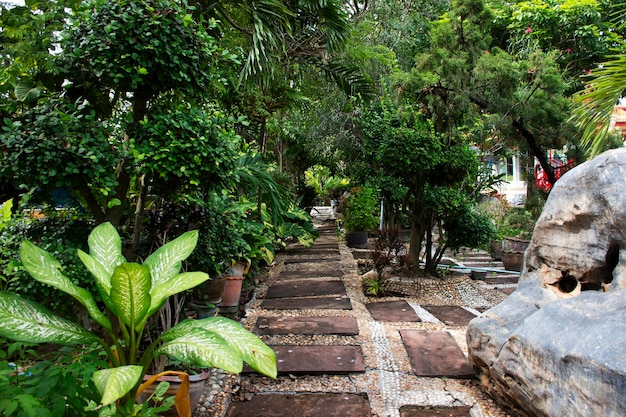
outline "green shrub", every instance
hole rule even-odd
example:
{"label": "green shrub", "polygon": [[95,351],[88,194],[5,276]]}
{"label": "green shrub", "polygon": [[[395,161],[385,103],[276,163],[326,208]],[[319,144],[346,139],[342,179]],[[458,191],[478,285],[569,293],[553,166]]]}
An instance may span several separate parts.
{"label": "green shrub", "polygon": [[30,213],[15,215],[0,232],[0,278],[3,282],[0,286],[4,291],[15,292],[29,299],[46,304],[60,315],[67,317],[75,317],[77,312],[72,309],[75,304],[70,296],[47,285],[34,280],[22,267],[18,255],[21,242],[25,239],[36,242],[38,246],[51,253],[59,260],[68,278],[75,284],[91,290],[95,290],[92,280],[87,270],[76,256],[77,249],[87,249],[87,237],[93,225],[75,212],[70,210],[50,210],[42,211],[42,217],[35,216]]}
{"label": "green shrub", "polygon": [[94,372],[100,367],[108,366],[106,361],[99,355],[97,346],[85,346],[79,349],[63,347],[46,357],[37,357],[31,346],[18,342],[5,345],[5,349],[0,350],[0,408],[3,416],[69,417],[88,416],[98,416],[97,412],[84,410],[89,401],[98,401],[99,395],[91,379]]}
{"label": "green shrub", "polygon": [[372,188],[368,187],[352,188],[346,202],[344,217],[344,226],[347,231],[372,231],[378,223],[377,213],[379,200],[376,191]]}

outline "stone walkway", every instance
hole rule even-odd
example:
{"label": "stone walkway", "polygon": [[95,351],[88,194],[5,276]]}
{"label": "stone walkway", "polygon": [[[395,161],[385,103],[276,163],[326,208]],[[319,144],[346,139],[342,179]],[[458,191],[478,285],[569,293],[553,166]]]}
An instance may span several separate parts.
{"label": "stone walkway", "polygon": [[[503,417],[509,415],[477,388],[477,382],[466,358],[465,330],[469,320],[504,299],[515,286],[516,277],[489,271],[483,281],[474,281],[465,276],[452,276],[443,280],[421,280],[413,294],[401,297],[370,298],[364,295],[358,273],[358,262],[348,248],[337,240],[333,228],[324,228],[312,249],[295,245],[278,256],[267,280],[258,287],[242,322],[277,352],[279,376],[275,381],[246,370],[241,376],[231,376],[215,369],[194,416],[310,417],[314,416],[371,417],[424,417],[439,416]],[[469,251],[455,255],[467,266],[487,262],[489,268],[500,268],[483,253]]]}

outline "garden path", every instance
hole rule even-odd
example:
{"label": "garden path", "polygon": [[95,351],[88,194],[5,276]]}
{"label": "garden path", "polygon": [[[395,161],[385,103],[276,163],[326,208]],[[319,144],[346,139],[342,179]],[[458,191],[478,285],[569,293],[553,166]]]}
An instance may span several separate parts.
{"label": "garden path", "polygon": [[[424,280],[415,294],[401,297],[370,298],[364,295],[358,273],[359,260],[354,258],[352,251],[337,239],[333,225],[320,227],[320,237],[312,248],[294,245],[278,256],[267,280],[260,285],[247,307],[242,323],[277,352],[279,377],[273,380],[247,370],[240,376],[229,376],[216,371],[208,384],[194,416],[307,417],[311,416],[374,417],[423,417],[440,416],[503,417],[509,414],[480,391],[466,357],[465,329],[469,320],[504,299],[515,286],[515,277],[490,271],[483,281],[474,281],[465,276],[448,277],[442,281]],[[486,265],[497,270],[502,267],[479,250],[448,254],[468,266]]]}

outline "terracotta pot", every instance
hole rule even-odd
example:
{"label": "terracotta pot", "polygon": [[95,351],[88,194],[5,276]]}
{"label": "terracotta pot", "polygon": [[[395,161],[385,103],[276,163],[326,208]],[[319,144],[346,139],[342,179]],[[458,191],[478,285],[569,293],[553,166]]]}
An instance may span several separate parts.
{"label": "terracotta pot", "polygon": [[248,267],[249,263],[245,261],[237,261],[229,268],[228,275],[233,276],[243,276],[246,274]]}
{"label": "terracotta pot", "polygon": [[196,286],[195,292],[197,293],[198,299],[203,301],[212,302],[221,298],[225,287],[226,280],[226,276],[220,276],[206,281],[197,287]]}
{"label": "terracotta pot", "polygon": [[353,248],[365,249],[367,247],[368,237],[368,231],[355,231],[353,232],[348,232],[345,234],[346,242],[347,246]]}
{"label": "terracotta pot", "polygon": [[522,264],[523,260],[524,252],[515,252],[502,250],[501,255],[502,261],[506,270],[515,271],[520,272],[522,268]]}
{"label": "terracotta pot", "polygon": [[244,277],[242,276],[226,276],[226,281],[224,290],[220,306],[225,307],[234,307],[239,305],[239,300],[241,295],[242,285]]}
{"label": "terracotta pot", "polygon": [[[204,388],[204,385],[209,375],[206,371],[201,373],[193,375],[189,375],[189,390],[190,406],[192,413],[198,404]],[[137,401],[139,403],[144,403],[153,394],[155,389],[159,382],[167,381],[170,385],[164,396],[175,396],[182,381],[177,376],[163,376],[158,378],[156,383],[148,387],[138,396]],[[178,414],[174,406],[173,408],[161,415],[168,417],[178,417]],[[148,380],[154,375],[144,375],[144,381]]]}
{"label": "terracotta pot", "polygon": [[523,253],[528,247],[531,241],[516,238],[512,237],[505,237],[502,242],[502,250],[512,252],[519,252]]}

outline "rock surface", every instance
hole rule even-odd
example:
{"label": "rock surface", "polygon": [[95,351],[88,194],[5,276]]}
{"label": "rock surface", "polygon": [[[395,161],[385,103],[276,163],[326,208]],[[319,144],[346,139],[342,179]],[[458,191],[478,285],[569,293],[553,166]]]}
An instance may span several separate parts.
{"label": "rock surface", "polygon": [[523,408],[530,416],[563,417],[585,416],[626,416],[626,251],[626,148],[607,152],[565,174],[555,185],[537,223],[530,246],[526,252],[519,287],[505,301],[470,322],[467,335],[470,362],[478,373],[482,386],[501,402],[512,402]]}

